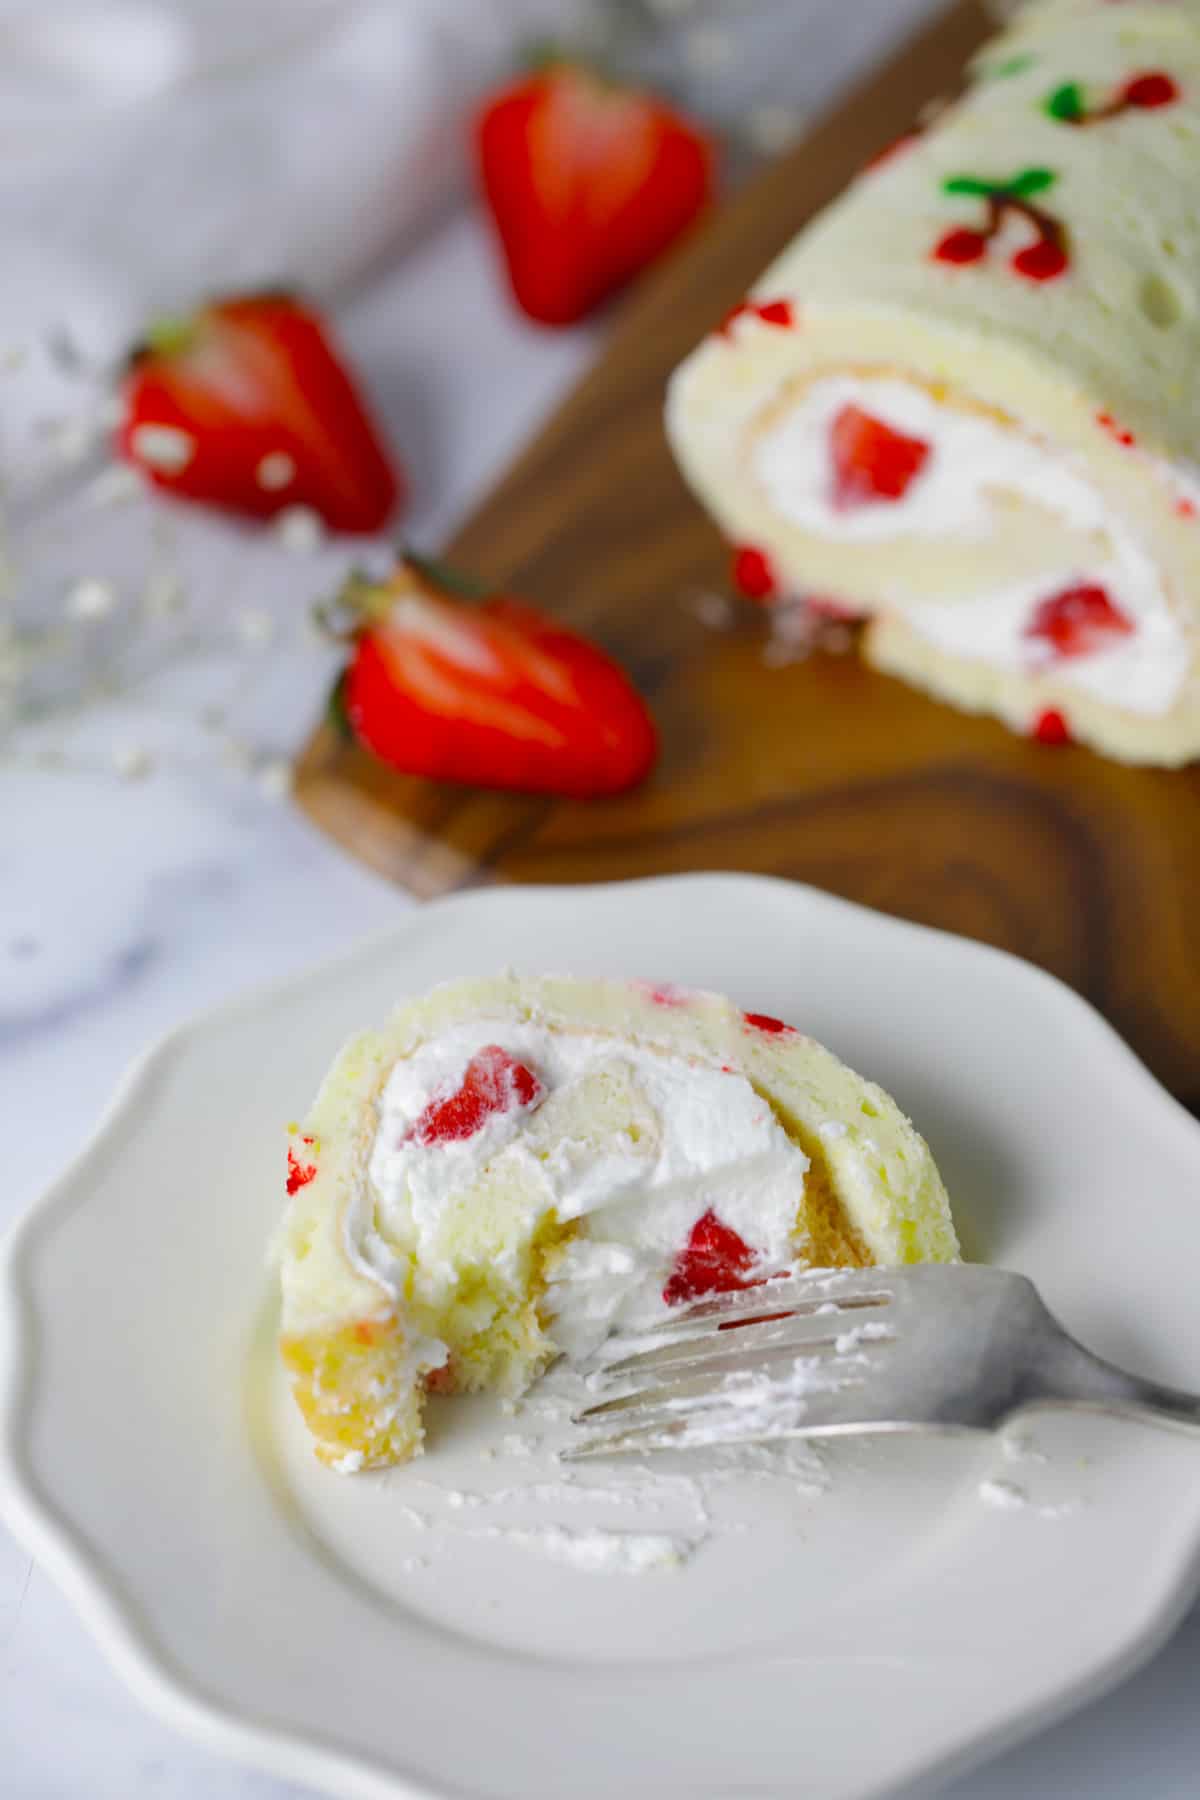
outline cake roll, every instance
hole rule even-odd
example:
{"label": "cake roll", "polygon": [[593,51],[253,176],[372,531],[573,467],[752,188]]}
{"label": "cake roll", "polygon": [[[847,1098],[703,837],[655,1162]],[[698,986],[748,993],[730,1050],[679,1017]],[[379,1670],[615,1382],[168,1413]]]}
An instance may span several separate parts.
{"label": "cake roll", "polygon": [[803,598],[866,621],[861,640],[866,659],[944,699],[1050,741],[1078,740],[1128,762],[1179,765],[1200,750],[1200,0],[1036,0],[978,55],[961,94],[931,125],[891,146],[784,251],[671,378],[667,432],[685,476],[734,545],[743,585],[761,599]]}
{"label": "cake roll", "polygon": [[288,1160],[288,1207],[281,1243],[281,1351],[319,1458],[346,1473],[398,1463],[421,1449],[426,1393],[521,1392],[557,1357],[586,1358],[612,1330],[656,1325],[677,1306],[805,1266],[850,1267],[956,1260],[959,1250],[945,1191],[928,1147],[892,1100],[801,1031],[712,994],[640,983],[506,977],[452,983],[400,1008],[386,1026],[353,1039],[337,1058],[306,1120],[292,1129]]}

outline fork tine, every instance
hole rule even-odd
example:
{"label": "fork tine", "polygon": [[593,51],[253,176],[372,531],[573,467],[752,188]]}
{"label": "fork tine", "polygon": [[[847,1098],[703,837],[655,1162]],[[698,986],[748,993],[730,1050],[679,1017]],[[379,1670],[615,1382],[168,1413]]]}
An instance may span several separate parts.
{"label": "fork tine", "polygon": [[738,1289],[672,1309],[670,1316],[645,1328],[612,1335],[589,1358],[592,1368],[609,1368],[631,1356],[656,1351],[676,1342],[715,1335],[715,1328],[726,1325],[744,1328],[753,1323],[765,1323],[782,1315],[796,1318],[826,1313],[831,1319],[837,1312],[884,1306],[893,1300],[886,1271],[873,1269],[857,1271],[806,1271],[794,1276],[777,1278],[750,1288]]}
{"label": "fork tine", "polygon": [[765,1360],[782,1352],[821,1354],[834,1350],[847,1325],[843,1318],[807,1314],[742,1325],[734,1331],[709,1331],[638,1352],[601,1367],[587,1377],[588,1388],[600,1394],[610,1387],[639,1379],[647,1382],[656,1375],[664,1383],[688,1371],[713,1370],[744,1361],[750,1354]]}
{"label": "fork tine", "polygon": [[854,1391],[865,1386],[862,1376],[849,1370],[840,1378],[829,1379],[829,1364],[814,1365],[803,1358],[794,1360],[796,1380],[748,1381],[739,1388],[704,1389],[694,1393],[658,1394],[653,1399],[634,1397],[626,1405],[590,1410],[578,1416],[577,1423],[605,1427],[564,1452],[568,1459],[697,1444],[728,1444],[823,1431],[847,1415]]}

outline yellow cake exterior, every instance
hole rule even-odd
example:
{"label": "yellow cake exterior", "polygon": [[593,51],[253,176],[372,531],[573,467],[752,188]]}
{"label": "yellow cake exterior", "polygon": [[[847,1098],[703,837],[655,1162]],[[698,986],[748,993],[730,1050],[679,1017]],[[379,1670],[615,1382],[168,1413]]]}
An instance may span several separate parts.
{"label": "yellow cake exterior", "polygon": [[[928,1147],[891,1099],[810,1038],[713,995],[605,981],[503,977],[452,983],[400,1008],[386,1025],[346,1044],[289,1147],[290,1198],[282,1239],[282,1354],[319,1457],[343,1471],[384,1467],[420,1449],[426,1389],[520,1392],[572,1341],[568,1327],[619,1272],[642,1258],[631,1294],[662,1286],[686,1220],[729,1212],[749,1244],[755,1241],[755,1205],[786,1208],[787,1264],[847,1266],[954,1260],[959,1251],[946,1195]],[[507,1137],[418,1142],[422,1121],[435,1116],[441,1087],[396,1113],[390,1096],[456,1044],[445,1066],[507,1045],[539,1086],[536,1102],[486,1124]],[[730,1171],[701,1167],[710,1142],[720,1163],[724,1106],[748,1150]],[[670,1164],[673,1095],[691,1116]],[[577,1191],[569,1209],[552,1194]]]}
{"label": "yellow cake exterior", "polygon": [[[868,659],[947,698],[1030,731],[1044,710],[1059,711],[1078,739],[1125,760],[1177,765],[1200,755],[1200,217],[1200,6],[1175,0],[1040,0],[979,56],[965,94],[926,130],[897,146],[797,237],[756,282],[746,306],[708,337],[673,376],[666,427],[683,473],[730,538],[765,558],[780,594],[820,596],[877,622],[863,638]],[[841,511],[822,492],[812,444],[847,404],[926,445],[929,455],[906,489],[860,511]],[[1117,631],[1038,636],[1038,606],[1100,588],[1115,601]]]}

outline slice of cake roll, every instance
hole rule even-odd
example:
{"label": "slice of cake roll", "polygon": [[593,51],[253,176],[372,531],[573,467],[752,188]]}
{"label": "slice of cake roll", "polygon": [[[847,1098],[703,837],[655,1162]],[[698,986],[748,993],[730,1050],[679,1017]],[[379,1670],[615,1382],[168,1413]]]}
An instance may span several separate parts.
{"label": "slice of cake roll", "polygon": [[929,129],[895,144],[784,252],[738,306],[673,375],[667,431],[686,476],[734,544],[758,596],[807,597],[870,620],[862,640],[868,660],[968,709],[997,714],[1018,731],[1083,741],[1127,761],[1178,765],[1200,754],[1200,4],[1156,0],[1042,0],[978,57],[965,92]]}
{"label": "slice of cake roll", "polygon": [[384,1028],[353,1039],[340,1054],[289,1148],[289,1205],[282,1242],[282,1352],[320,1457],[344,1472],[390,1465],[420,1448],[425,1391],[521,1393],[557,1356],[585,1357],[614,1328],[652,1323],[677,1304],[801,1266],[839,1267],[955,1260],[959,1251],[944,1188],[927,1146],[890,1098],[801,1032],[709,994],[610,982],[507,977],[449,985],[401,1008]]}

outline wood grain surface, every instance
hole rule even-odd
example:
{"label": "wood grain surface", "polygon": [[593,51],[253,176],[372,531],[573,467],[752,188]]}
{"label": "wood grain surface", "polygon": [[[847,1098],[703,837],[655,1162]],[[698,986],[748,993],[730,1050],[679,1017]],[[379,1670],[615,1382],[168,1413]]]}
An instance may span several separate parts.
{"label": "wood grain surface", "polygon": [[422,897],[491,880],[574,883],[704,868],[764,871],[798,878],[881,909],[1007,947],[1057,973],[1098,1005],[1171,1090],[1200,1112],[1200,767],[1180,773],[1126,769],[1078,749],[1048,749],[936,704],[844,656],[819,655],[779,668],[765,663],[763,623],[745,606],[725,632],[699,622],[695,595],[727,589],[727,551],[676,474],[660,426],[664,382],[673,365],[743,292],[769,259],[875,150],[907,127],[924,104],[958,85],[964,61],[989,29],[981,4],[956,6],[699,231],[627,304],[604,356],[448,549],[452,559],[522,593],[592,634],[621,658],[651,700],[663,734],[663,759],[651,784],[635,795],[587,806],[458,789],[401,778],[322,729],[298,764],[297,795],[308,813],[352,852]]}

